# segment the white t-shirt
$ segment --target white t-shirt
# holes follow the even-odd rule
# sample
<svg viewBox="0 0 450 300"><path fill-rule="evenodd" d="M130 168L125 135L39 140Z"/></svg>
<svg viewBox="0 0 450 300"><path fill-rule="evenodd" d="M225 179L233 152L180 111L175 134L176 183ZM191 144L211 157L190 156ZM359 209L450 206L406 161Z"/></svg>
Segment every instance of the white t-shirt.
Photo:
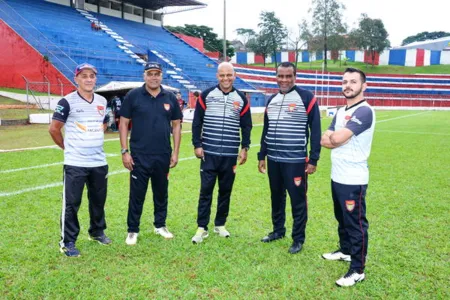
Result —
<svg viewBox="0 0 450 300"><path fill-rule="evenodd" d="M347 143L331 150L331 159L332 163L331 178L336 183L351 185L363 185L368 184L369 178L369 171L367 161L370 154L375 125L375 113L371 106L366 101L362 101L348 108L343 107L338 110L328 130L336 131L342 128L346 128L352 131L354 135L349 139Z"/></svg>
<svg viewBox="0 0 450 300"><path fill-rule="evenodd" d="M103 149L104 137L104 133L103 124L108 122L108 116L106 112L107 99L94 93L93 101L89 102L85 99L76 91L67 95L58 102L52 118L65 123L64 154L64 164L67 165L82 167L95 167L107 165L106 157Z"/></svg>

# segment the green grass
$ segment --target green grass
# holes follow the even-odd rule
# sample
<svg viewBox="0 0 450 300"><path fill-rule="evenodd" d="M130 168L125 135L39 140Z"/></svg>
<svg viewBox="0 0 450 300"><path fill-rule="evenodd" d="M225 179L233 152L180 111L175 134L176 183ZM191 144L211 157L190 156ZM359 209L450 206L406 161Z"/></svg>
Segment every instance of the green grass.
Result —
<svg viewBox="0 0 450 300"><path fill-rule="evenodd" d="M0 105L19 105L25 108L0 108L0 119L9 120L24 119L28 119L29 114L38 113L50 113L54 111L48 110L44 110L33 108L27 108L27 103L1 96L0 97ZM0 127L0 133L4 128ZM0 141L2 138L0 136Z"/></svg>
<svg viewBox="0 0 450 300"><path fill-rule="evenodd" d="M22 94L26 94L27 92L27 91L23 89L11 88L4 87L0 87L0 91L10 92L15 93ZM38 92L35 91L33 92L35 96L48 96L48 93ZM50 94L50 96L56 97L60 97L61 95ZM45 89L47 87L41 87Z"/></svg>
<svg viewBox="0 0 450 300"><path fill-rule="evenodd" d="M0 105L22 105L26 106L28 104L20 101L5 97L1 96L0 97Z"/></svg>
<svg viewBox="0 0 450 300"><path fill-rule="evenodd" d="M54 111L50 110L46 110L36 109L35 108L31 109L19 109L13 108L15 109L0 109L0 119L9 120L24 119L28 119L30 113L31 114L47 113L51 113Z"/></svg>
<svg viewBox="0 0 450 300"><path fill-rule="evenodd" d="M0 245L1 253L0 276L0 298L49 299L72 298L84 299L163 298L204 299L287 299L449 299L448 281L450 264L450 222L448 216L450 188L448 181L450 112L378 111L376 130L370 161L371 175L367 198L367 215L370 225L366 281L353 288L337 288L333 282L349 269L346 263L325 261L319 257L324 252L334 250L337 244L337 235L330 192L330 151L323 149L317 173L309 178L309 217L306 243L302 252L296 255L287 254L290 238L267 244L260 243L259 239L271 230L270 213L270 196L267 176L257 173L256 153L259 147L252 147L248 163L238 168L227 226L233 236L227 240L212 235L201 245L192 245L190 239L196 230L196 216L199 186L199 161L193 158L190 133L183 134L180 158L184 158L170 174L168 227L175 235L175 240L167 241L152 234L153 208L151 191L147 195L138 245L131 247L125 246L129 175L125 172L110 176L106 208L107 234L114 242L107 248L87 240L88 210L86 194L79 213L81 231L77 244L82 254L79 259L68 259L58 252L61 186L4 196L4 193L61 182L63 165L51 166L0 174ZM63 162L63 152L57 149L0 153L0 171ZM4 130L0 134L0 149L21 147L27 144L25 136L32 135L34 140L45 140L47 126L25 126L12 129L19 138L12 134L3 140ZM107 158L111 172L124 170L119 155ZM105 142L105 153L117 154L120 148L119 141ZM255 126L252 133L252 144L259 144L262 126ZM292 221L288 203L287 214L287 230L291 233ZM321 122L324 130L331 121L328 117ZM215 213L216 199L213 206L212 219Z"/></svg>
<svg viewBox="0 0 450 300"><path fill-rule="evenodd" d="M364 71L369 74L373 73L376 74L450 74L450 65L436 65L420 67L411 67L390 65L384 66L376 66L366 65L365 63L357 62L347 62L347 66L342 62L337 61L335 64L332 60L328 60L327 63L329 72L342 72L348 67L355 67L360 69ZM323 61L321 60L319 61L315 61L311 63L298 63L297 66L299 70L322 70L322 65ZM273 67L276 65L273 63L269 64L266 64L266 67ZM255 64L255 66L264 66L261 64Z"/></svg>

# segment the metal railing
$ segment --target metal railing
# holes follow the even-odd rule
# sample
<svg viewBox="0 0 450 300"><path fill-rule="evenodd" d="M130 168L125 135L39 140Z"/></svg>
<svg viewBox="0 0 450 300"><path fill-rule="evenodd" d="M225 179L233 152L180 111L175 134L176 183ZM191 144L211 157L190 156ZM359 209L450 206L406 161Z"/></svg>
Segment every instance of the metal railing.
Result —
<svg viewBox="0 0 450 300"><path fill-rule="evenodd" d="M35 82L29 81L26 77L22 75L22 77L24 80L26 84L26 94L27 108L30 104L36 104L40 109L44 109L44 106L42 105L41 100L36 93L41 92L46 89L47 89L48 99L48 109L50 109L50 83L46 77L47 81L43 82ZM31 98L34 99L34 103L31 100Z"/></svg>
<svg viewBox="0 0 450 300"><path fill-rule="evenodd" d="M0 17L17 33L25 39L28 43L45 57L46 55L47 59L52 61L52 63L56 63L60 69L64 69L64 74L73 74L77 63L60 48L51 41L40 31L18 13L9 5L4 0L0 0ZM70 63L67 66L58 56L64 57Z"/></svg>

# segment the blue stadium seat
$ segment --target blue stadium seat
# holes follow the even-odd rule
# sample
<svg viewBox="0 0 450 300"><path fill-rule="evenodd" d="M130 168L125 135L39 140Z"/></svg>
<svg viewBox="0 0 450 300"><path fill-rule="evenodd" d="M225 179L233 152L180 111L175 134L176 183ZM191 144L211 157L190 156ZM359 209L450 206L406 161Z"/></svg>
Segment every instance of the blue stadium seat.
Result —
<svg viewBox="0 0 450 300"><path fill-rule="evenodd" d="M39 0L34 1L20 0L7 0L6 3L22 18L12 18L5 21L25 38L30 44L44 55L48 56L52 64L57 68L69 79L73 78L74 67L79 63L88 62L98 67L98 85L103 85L112 80L131 81L142 81L142 64L119 48L120 43L103 31L91 31L90 21L74 8ZM95 17L102 23L117 33L134 46L131 50L135 53L148 56L149 60L157 60L165 66L165 71L169 70L174 71L185 80L199 89L204 89L216 83L216 73L217 63L163 28L90 12ZM164 83L178 88L182 91L183 98L187 99L189 89L183 84L165 72ZM254 90L252 86L238 77L235 82L236 88ZM264 95L256 95L252 101L259 102L258 97L264 99ZM155 55L155 50L160 56Z"/></svg>

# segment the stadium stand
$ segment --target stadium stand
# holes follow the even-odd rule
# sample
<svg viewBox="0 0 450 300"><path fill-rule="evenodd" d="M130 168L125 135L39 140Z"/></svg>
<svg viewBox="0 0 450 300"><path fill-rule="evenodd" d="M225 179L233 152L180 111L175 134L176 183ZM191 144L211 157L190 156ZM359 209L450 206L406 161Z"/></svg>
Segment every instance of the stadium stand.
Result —
<svg viewBox="0 0 450 300"><path fill-rule="evenodd" d="M76 65L81 62L88 62L98 67L98 86L103 85L111 81L142 81L142 57L161 62L165 66L164 83L180 89L184 98L188 99L189 91L204 89L216 83L215 75L217 63L163 28L81 10L40 0L35 1L17 0L0 1L0 13L5 22L32 46L43 55L49 58L53 65L69 79L73 79L73 71ZM235 82L236 87L250 92L255 90L252 86L241 79L237 78ZM252 97L252 103L259 105L264 104L264 95L255 93ZM91 21L98 21L102 29L98 31L91 29Z"/></svg>
<svg viewBox="0 0 450 300"><path fill-rule="evenodd" d="M429 108L450 108L450 75L402 75L368 74L368 88L365 94L370 103L375 106L416 108L420 107ZM297 72L297 78L296 83L303 88L307 89L315 93L321 106L336 106L345 105L345 100L342 96L341 91L341 82L342 74L338 73L325 73L301 70ZM276 79L274 69L270 68L243 66L236 65L235 68L240 77L249 82L258 89L263 90L267 93L274 93L277 89Z"/></svg>
<svg viewBox="0 0 450 300"><path fill-rule="evenodd" d="M36 50L55 68L73 88L73 73L76 65L84 61L98 66L98 86L114 81L142 81L142 66L145 60L156 60L163 64L165 68L163 83L179 89L182 93L184 99L189 99L190 92L203 89L217 83L215 77L217 62L207 56L161 26L154 26L57 4L42 0L29 1L25 0L0 0L0 31L11 40L10 30L17 35L17 39L24 40L35 49L27 50L30 55ZM370 75L369 80L369 88L366 94L371 103L377 106L450 108L450 76L412 75ZM251 67L235 65L238 75L234 85L240 89L251 92L251 106L263 106L269 94L277 90L274 68ZM298 73L297 84L316 93L322 106L335 106L344 104L340 90L340 74L301 71ZM237 53L237 63L245 61L256 62L260 57L246 53ZM291 61L295 56L292 52L277 53L276 61ZM90 29L93 21L99 24L101 30ZM302 61L311 59L308 53L302 53ZM18 53L16 45L5 45ZM347 56L364 56L349 52ZM320 53L315 53L315 58L320 59ZM8 28L3 28L3 22L7 22ZM265 93L258 93L261 89Z"/></svg>
<svg viewBox="0 0 450 300"><path fill-rule="evenodd" d="M28 42L43 55L48 56L53 64L69 79L73 78L73 72L77 63L88 62L98 67L99 75L97 84L101 85L113 80L120 81L135 81L143 78L137 74L142 73L142 66L118 48L115 40L111 38L103 31L91 31L90 22L74 9L64 6L43 1L8 0L2 9L7 9L10 17L4 20Z"/></svg>
<svg viewBox="0 0 450 300"><path fill-rule="evenodd" d="M155 60L161 62L166 69L170 71L164 82L170 85L182 89L184 85L188 85L187 88L192 90L197 89L202 90L217 83L215 75L217 64L216 62L185 42L180 38L161 27L153 26L104 15L100 15L92 13L111 29L122 37L136 48L134 51L143 55L147 55L149 60ZM240 89L247 90L254 90L253 87L238 77L235 82L235 86Z"/></svg>

